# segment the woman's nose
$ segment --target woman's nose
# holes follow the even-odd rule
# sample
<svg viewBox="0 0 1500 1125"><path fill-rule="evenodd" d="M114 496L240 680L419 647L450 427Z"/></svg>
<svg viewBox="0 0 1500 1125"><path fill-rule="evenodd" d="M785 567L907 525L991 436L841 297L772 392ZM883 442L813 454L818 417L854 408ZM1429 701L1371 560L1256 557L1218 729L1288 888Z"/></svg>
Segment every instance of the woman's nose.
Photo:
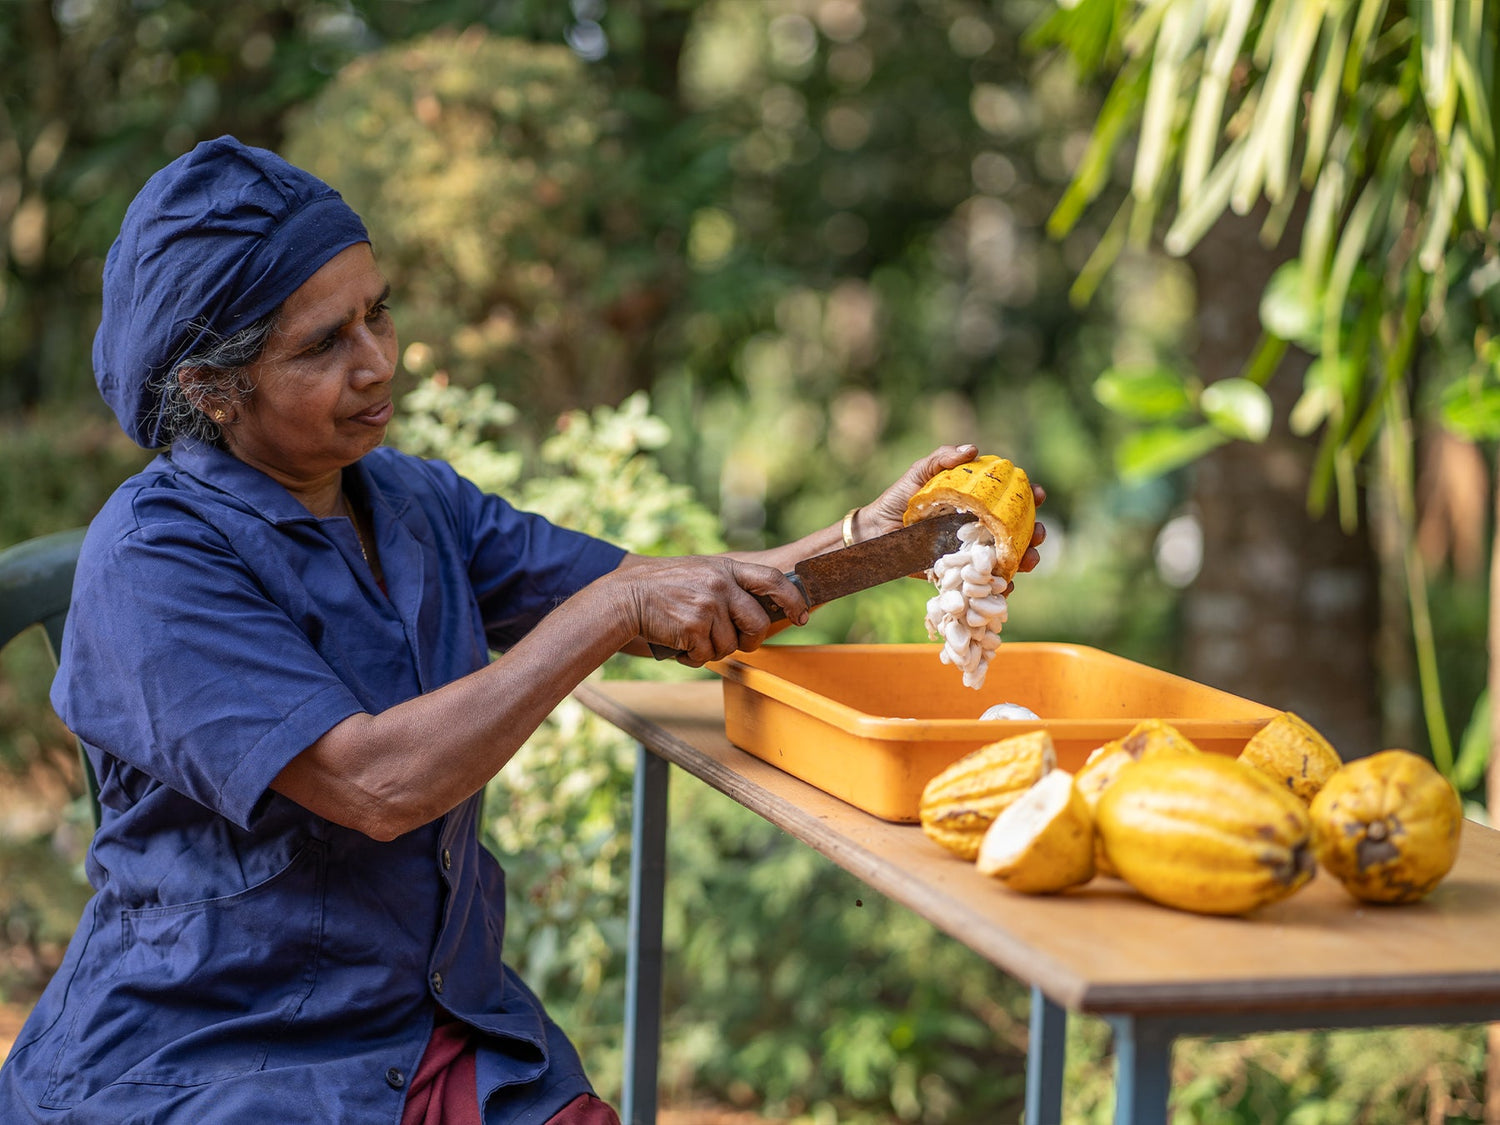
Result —
<svg viewBox="0 0 1500 1125"><path fill-rule="evenodd" d="M384 382L393 378L395 369L396 346L393 332L387 327L386 331L377 331L367 324L361 324L355 329L356 335L355 346L353 350L354 364L351 378L360 385Z"/></svg>

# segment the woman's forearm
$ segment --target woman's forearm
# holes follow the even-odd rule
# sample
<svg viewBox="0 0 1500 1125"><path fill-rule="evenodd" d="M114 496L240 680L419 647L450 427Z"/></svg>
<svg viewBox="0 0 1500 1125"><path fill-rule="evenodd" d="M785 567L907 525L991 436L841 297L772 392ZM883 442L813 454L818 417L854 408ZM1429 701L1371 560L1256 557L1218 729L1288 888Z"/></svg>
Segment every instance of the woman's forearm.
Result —
<svg viewBox="0 0 1500 1125"><path fill-rule="evenodd" d="M808 614L800 594L779 570L715 555L652 559L630 556L615 570L596 580L548 614L513 648L483 669L375 715L355 714L337 724L289 763L272 782L272 788L320 816L380 839L390 839L439 817L481 788L512 756L554 708L582 680L615 653L644 639L682 652L682 661L695 666L761 644L771 625L757 597L775 599L792 622L802 623Z"/></svg>
<svg viewBox="0 0 1500 1125"><path fill-rule="evenodd" d="M378 839L391 839L439 817L481 788L512 756L566 695L636 633L602 581L584 589L553 610L517 645L483 669L375 715L357 714L340 722L289 763L270 786L320 816Z"/></svg>
<svg viewBox="0 0 1500 1125"><path fill-rule="evenodd" d="M769 566L788 572L801 560L845 546L842 521L812 533L788 544L763 550L729 552L728 557ZM856 509L850 529L854 543L881 533L879 529L871 526L871 519L864 509Z"/></svg>

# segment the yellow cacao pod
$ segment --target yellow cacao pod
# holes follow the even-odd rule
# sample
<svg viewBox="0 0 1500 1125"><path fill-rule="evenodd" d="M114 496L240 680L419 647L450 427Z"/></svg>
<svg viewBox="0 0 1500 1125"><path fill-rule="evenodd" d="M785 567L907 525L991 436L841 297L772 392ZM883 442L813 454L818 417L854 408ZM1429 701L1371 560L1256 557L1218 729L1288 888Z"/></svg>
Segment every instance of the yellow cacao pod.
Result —
<svg viewBox="0 0 1500 1125"><path fill-rule="evenodd" d="M983 746L955 762L926 783L919 804L919 819L923 830L932 840L967 860L976 859L983 836L997 815L1056 766L1056 754L1050 735L1045 730L1030 732Z"/></svg>
<svg viewBox="0 0 1500 1125"><path fill-rule="evenodd" d="M1124 767L1134 762L1134 758L1120 746L1120 740L1114 740L1093 751L1074 779L1074 784L1090 810L1091 816L1096 814L1100 797ZM1117 872L1105 853L1101 837L1094 833L1094 865L1097 874L1117 877Z"/></svg>
<svg viewBox="0 0 1500 1125"><path fill-rule="evenodd" d="M1091 813L1071 774L1060 769L1049 772L1000 812L983 836L975 864L981 874L997 879L1010 890L1030 894L1052 894L1089 881L1094 875L1094 832Z"/></svg>
<svg viewBox="0 0 1500 1125"><path fill-rule="evenodd" d="M1425 758L1405 750L1391 749L1346 763L1324 785L1310 805L1320 863L1357 899L1377 903L1415 902L1430 893L1450 871L1458 855L1463 815L1460 798L1451 783Z"/></svg>
<svg viewBox="0 0 1500 1125"><path fill-rule="evenodd" d="M1106 743L1092 752L1078 776L1077 782L1092 810L1096 812L1099 798L1126 765L1139 760L1169 753L1201 753L1198 747L1171 724L1162 719L1147 719L1139 722L1124 736ZM1096 833L1095 848L1096 873L1108 876L1119 875L1105 851L1101 838Z"/></svg>
<svg viewBox="0 0 1500 1125"><path fill-rule="evenodd" d="M1336 750L1315 728L1289 710L1275 717L1250 739L1239 755L1241 760L1258 769L1308 803L1343 764Z"/></svg>
<svg viewBox="0 0 1500 1125"><path fill-rule="evenodd" d="M996 569L1007 581L1013 578L1031 541L1036 517L1035 498L1027 474L1007 459L987 454L955 468L940 472L927 481L909 500L903 522L909 525L921 519L955 510L967 511L977 516L991 534L996 544Z"/></svg>
<svg viewBox="0 0 1500 1125"><path fill-rule="evenodd" d="M1221 755L1166 753L1130 764L1103 793L1097 807L1096 826L1110 862L1130 885L1146 897L1161 904L1197 913L1239 915L1285 898L1307 882L1316 868L1308 807L1254 768Z"/></svg>
<svg viewBox="0 0 1500 1125"><path fill-rule="evenodd" d="M1105 746L1117 746L1125 751L1137 761L1162 753L1201 753L1200 748L1170 723L1161 719L1146 719L1138 723L1122 738Z"/></svg>

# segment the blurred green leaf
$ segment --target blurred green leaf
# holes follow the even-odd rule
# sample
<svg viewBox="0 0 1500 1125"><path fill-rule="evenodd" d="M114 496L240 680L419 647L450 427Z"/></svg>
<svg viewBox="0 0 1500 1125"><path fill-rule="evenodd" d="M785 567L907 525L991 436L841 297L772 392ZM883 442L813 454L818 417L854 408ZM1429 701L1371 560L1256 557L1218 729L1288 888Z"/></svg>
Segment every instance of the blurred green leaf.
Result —
<svg viewBox="0 0 1500 1125"><path fill-rule="evenodd" d="M1155 201L1176 131L1183 72L1189 56L1193 53L1203 25L1204 11L1202 5L1178 3L1166 8L1156 40L1139 131L1131 192L1142 203Z"/></svg>
<svg viewBox="0 0 1500 1125"><path fill-rule="evenodd" d="M1117 454L1117 465L1122 476L1129 481L1137 481L1161 475L1188 464L1227 441L1226 436L1211 426L1201 426L1186 430L1174 427L1159 427L1132 433L1122 441Z"/></svg>
<svg viewBox="0 0 1500 1125"><path fill-rule="evenodd" d="M1263 331L1255 349L1242 368L1241 377L1260 386L1266 386L1279 366L1289 345L1287 341L1276 335Z"/></svg>
<svg viewBox="0 0 1500 1125"><path fill-rule="evenodd" d="M1353 9L1346 5L1342 10L1332 11L1320 45L1320 56L1314 67L1315 87L1308 109L1307 132L1302 171L1303 186L1310 186L1323 164L1333 126L1345 55L1349 45L1349 22Z"/></svg>
<svg viewBox="0 0 1500 1125"><path fill-rule="evenodd" d="M1456 108L1458 91L1452 68L1454 9L1453 0L1422 0L1416 5L1421 22L1421 57L1423 94L1440 142L1448 142Z"/></svg>
<svg viewBox="0 0 1500 1125"><path fill-rule="evenodd" d="M1230 6L1206 60L1194 94L1190 122L1183 148L1182 171L1179 193L1185 207L1190 207L1208 173L1220 134L1224 103L1245 34L1257 5L1255 0L1231 0ZM1227 205L1231 177L1226 176L1222 192Z"/></svg>
<svg viewBox="0 0 1500 1125"><path fill-rule="evenodd" d="M1162 367L1111 367L1101 374L1094 384L1094 395L1099 402L1113 412L1133 419L1145 421L1167 421L1186 414L1192 407L1191 396L1184 379L1178 372Z"/></svg>
<svg viewBox="0 0 1500 1125"><path fill-rule="evenodd" d="M1309 366L1304 378L1303 392L1289 415L1289 424L1293 433L1299 436L1308 436L1340 409L1345 397L1345 387L1351 382L1357 382L1360 375L1360 366L1347 356L1341 355L1336 357L1318 356Z"/></svg>
<svg viewBox="0 0 1500 1125"><path fill-rule="evenodd" d="M1056 239L1071 231L1086 208L1100 193L1106 185L1115 152L1126 137L1127 130L1137 122L1143 105L1149 72L1144 66L1133 65L1117 80L1107 96L1082 159L1070 183L1047 221L1047 231Z"/></svg>
<svg viewBox="0 0 1500 1125"><path fill-rule="evenodd" d="M1476 701L1461 739L1450 779L1461 792L1475 788L1482 780L1491 755L1490 738L1490 698L1487 690L1482 692Z"/></svg>
<svg viewBox="0 0 1500 1125"><path fill-rule="evenodd" d="M1500 438L1500 385L1488 381L1481 383L1471 378L1458 381L1448 387L1441 397L1441 416L1445 426L1460 435L1476 441L1485 441Z"/></svg>
<svg viewBox="0 0 1500 1125"><path fill-rule="evenodd" d="M1217 381L1204 388L1199 401L1200 410L1216 429L1231 437L1253 442L1262 442L1269 435L1273 411L1270 398L1263 388L1248 380L1235 378Z"/></svg>
<svg viewBox="0 0 1500 1125"><path fill-rule="evenodd" d="M1323 19L1323 5L1316 2L1293 5L1276 30L1275 41L1249 133L1250 140L1231 198L1231 205L1238 214L1248 214L1260 193L1273 203L1279 201L1287 189L1304 79ZM1269 41L1269 17L1263 41Z"/></svg>
<svg viewBox="0 0 1500 1125"><path fill-rule="evenodd" d="M1264 290L1260 305L1261 321L1266 330L1279 337L1296 343L1311 350L1316 350L1321 332L1320 296L1301 262L1295 259L1284 264L1277 269Z"/></svg>
<svg viewBox="0 0 1500 1125"><path fill-rule="evenodd" d="M1228 205L1235 177L1245 150L1245 137L1240 137L1231 144L1199 185L1183 201L1163 240L1163 245L1168 253L1181 256L1189 252L1221 216Z"/></svg>
<svg viewBox="0 0 1500 1125"><path fill-rule="evenodd" d="M1025 47L1035 51L1052 46L1060 46L1067 50L1075 65L1082 74L1091 75L1097 72L1115 52L1115 41L1124 13L1133 0L1076 0L1075 4L1061 3L1038 22L1025 37Z"/></svg>

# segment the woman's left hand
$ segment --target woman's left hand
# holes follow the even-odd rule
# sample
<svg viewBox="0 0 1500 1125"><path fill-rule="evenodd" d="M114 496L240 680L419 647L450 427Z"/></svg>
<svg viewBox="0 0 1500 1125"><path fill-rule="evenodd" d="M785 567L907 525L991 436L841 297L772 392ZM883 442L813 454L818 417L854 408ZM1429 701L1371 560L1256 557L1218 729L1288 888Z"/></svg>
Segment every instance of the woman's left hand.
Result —
<svg viewBox="0 0 1500 1125"><path fill-rule="evenodd" d="M902 528L906 509L911 499L922 485L940 472L965 464L978 456L978 448L971 444L945 445L913 463L904 474L875 500L859 509L855 517L855 535L856 541L884 534ZM1019 572L1028 572L1034 569L1041 559L1037 548L1046 538L1045 526L1037 522L1031 540L1018 568ZM1045 502L1046 493L1042 487L1032 484L1035 503L1039 507Z"/></svg>

